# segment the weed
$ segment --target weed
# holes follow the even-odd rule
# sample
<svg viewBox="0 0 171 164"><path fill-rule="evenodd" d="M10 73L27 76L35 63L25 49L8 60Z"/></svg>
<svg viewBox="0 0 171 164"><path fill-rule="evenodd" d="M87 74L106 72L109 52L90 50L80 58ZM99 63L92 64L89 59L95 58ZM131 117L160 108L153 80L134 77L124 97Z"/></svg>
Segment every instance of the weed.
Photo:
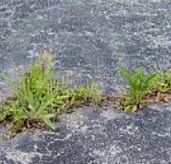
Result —
<svg viewBox="0 0 171 164"><path fill-rule="evenodd" d="M99 105L102 100L102 97L98 87L95 82L92 82L90 86L86 85L83 85L83 84L79 86L78 87L76 90L72 90L71 93L72 101L71 99L72 105L76 106L80 104L80 103L84 103L84 102L94 105Z"/></svg>
<svg viewBox="0 0 171 164"><path fill-rule="evenodd" d="M129 90L122 103L123 106L125 111L137 111L140 107L140 105L145 103L144 97L149 91L150 93L151 88L152 88L157 76L156 74L152 74L152 75L145 76L144 72L142 68L139 68L132 72L130 71L126 68L122 68L120 71L120 73L127 81L129 86Z"/></svg>
<svg viewBox="0 0 171 164"><path fill-rule="evenodd" d="M14 98L8 100L2 104L2 107L0 119L2 121L10 121L17 129L21 129L24 127L28 128L31 127L36 126L40 123L45 124L54 130L55 128L53 120L57 115L61 113L66 109L71 108L69 107L74 107L83 103L90 101L97 104L101 102L101 97L97 87L96 87L94 83L90 86L84 86L82 85L75 89L67 88L65 84L60 82L54 78L56 73L53 68L53 59L51 54L44 52L37 59L34 65L29 68L28 73L26 73L20 77L17 83L13 82L9 77L3 75L3 76L11 86L14 93Z"/></svg>
<svg viewBox="0 0 171 164"><path fill-rule="evenodd" d="M166 93L167 94L171 92L171 72L167 71L168 72L163 72L161 71L157 73L157 76L156 81L154 85L154 90L156 93L157 99L159 100L163 100L163 99Z"/></svg>
<svg viewBox="0 0 171 164"><path fill-rule="evenodd" d="M54 72L52 68L52 57L46 53L42 53L36 61L34 65L29 69L28 73L27 73L20 77L17 84L13 82L10 78L6 77L5 78L11 86L14 93L15 99L16 100L12 101L4 106L3 111L4 118L11 117L12 122L18 127L21 127L25 125L29 126L32 122L44 122L50 127L54 130L54 126L51 120L54 116L54 113L50 111L52 111L54 101L56 98L57 94L56 89L56 85L54 82L53 78L55 73Z"/></svg>
<svg viewBox="0 0 171 164"><path fill-rule="evenodd" d="M156 83L155 87L157 91L162 93L163 92L167 92L171 90L171 72L163 72L161 71L157 73L157 76Z"/></svg>

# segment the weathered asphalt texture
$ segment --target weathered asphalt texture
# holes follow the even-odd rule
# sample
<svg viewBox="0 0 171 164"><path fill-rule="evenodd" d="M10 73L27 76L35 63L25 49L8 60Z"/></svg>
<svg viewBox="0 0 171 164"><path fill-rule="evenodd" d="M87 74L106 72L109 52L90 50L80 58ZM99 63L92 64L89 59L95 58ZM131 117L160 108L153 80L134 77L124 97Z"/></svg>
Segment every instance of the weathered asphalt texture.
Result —
<svg viewBox="0 0 171 164"><path fill-rule="evenodd" d="M171 113L170 104L165 106L162 110L149 109L143 113L129 114L125 114L109 107L107 110L101 109L96 109L98 110L87 108L79 109L75 112L69 115L65 115L61 122L57 123L57 130L55 133L48 131L35 132L35 134L31 134L25 133L11 140L4 141L0 141L0 163L7 164L82 164L171 164Z"/></svg>
<svg viewBox="0 0 171 164"><path fill-rule="evenodd" d="M0 71L8 73L12 78L16 79L18 73L23 72L34 60L38 53L44 49L52 48L56 55L56 68L61 71L61 75L65 75L70 79L72 84L80 83L87 80L96 79L98 84L105 90L113 92L119 90L124 85L117 72L120 67L126 66L132 69L142 65L148 73L159 69L170 69L171 61L171 0L0 0ZM47 131L39 132L32 134L25 133L11 140L5 141L0 141L0 163L5 164L13 164L17 163L26 164L30 163L41 164L167 164L171 163L171 103L164 106L154 106L153 109L147 109L144 113L130 114L124 114L110 107L106 111L101 109L94 111L91 109L80 109L72 114L66 119L57 124L57 132L51 133ZM1 85L2 92L6 86L1 79L0 87Z"/></svg>

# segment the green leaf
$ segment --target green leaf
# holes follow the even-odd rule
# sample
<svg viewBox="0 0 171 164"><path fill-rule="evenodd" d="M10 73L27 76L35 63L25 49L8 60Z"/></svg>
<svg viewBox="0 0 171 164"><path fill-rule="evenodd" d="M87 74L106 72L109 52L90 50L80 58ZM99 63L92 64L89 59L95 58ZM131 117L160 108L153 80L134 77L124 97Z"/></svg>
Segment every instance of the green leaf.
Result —
<svg viewBox="0 0 171 164"><path fill-rule="evenodd" d="M48 126L53 130L57 129L56 128L54 124L50 119L52 118L52 115L45 115L47 116L43 116L42 118L46 125Z"/></svg>
<svg viewBox="0 0 171 164"><path fill-rule="evenodd" d="M133 84L133 82L132 75L127 68L121 68L119 72L120 72L121 76L125 78L131 87Z"/></svg>
<svg viewBox="0 0 171 164"><path fill-rule="evenodd" d="M141 67L137 69L135 73L134 81L135 85L137 88L138 89L140 89L142 87L144 75L143 69Z"/></svg>
<svg viewBox="0 0 171 164"><path fill-rule="evenodd" d="M148 91L149 88L152 87L152 86L154 83L157 77L157 74L151 74L153 75L149 75L146 80L145 83L144 90L147 91Z"/></svg>

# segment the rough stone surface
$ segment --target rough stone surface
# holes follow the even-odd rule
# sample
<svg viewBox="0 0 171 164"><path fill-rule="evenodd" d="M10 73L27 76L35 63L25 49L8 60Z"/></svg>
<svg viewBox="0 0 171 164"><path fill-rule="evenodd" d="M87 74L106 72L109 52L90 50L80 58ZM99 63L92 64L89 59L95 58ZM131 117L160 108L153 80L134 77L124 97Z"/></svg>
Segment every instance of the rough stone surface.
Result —
<svg viewBox="0 0 171 164"><path fill-rule="evenodd" d="M47 164L167 164L171 163L171 104L163 105L163 111L157 110L153 107L150 108L143 113L142 112L134 114L127 114L123 113L118 110L110 108L106 109L91 109L87 108L79 109L75 112L69 115L65 115L61 121L57 125L57 131L55 132L46 131L36 132L32 134L25 133L10 140L0 142L0 162L6 164Z"/></svg>
<svg viewBox="0 0 171 164"><path fill-rule="evenodd" d="M108 91L113 91L117 90L120 83L117 71L121 66L126 66L130 68L135 68L142 65L148 73L153 70L170 68L171 56L171 42L170 38L171 32L171 0L81 0L0 0L0 71L6 71L15 78L15 73L29 65L41 50L52 48L57 55L56 66L59 69L65 71L72 79L78 83L88 79L96 79L103 88Z"/></svg>
<svg viewBox="0 0 171 164"><path fill-rule="evenodd" d="M56 62L56 68L67 75L74 83L79 83L88 79L96 79L103 89L107 91L114 91L119 90L122 86L122 81L119 77L117 71L122 66L126 66L132 69L142 65L148 73L157 69L170 69L171 59L171 0L0 0L0 72L6 72L16 79L17 74L28 68L29 64L33 63L35 57L44 49L52 48L57 55ZM84 164L170 164L171 162L171 104L167 104L160 106L154 106L142 113L132 114L125 114L112 108L95 110L89 109L80 109L65 118L57 124L58 128L56 132L52 133L49 131L35 132L35 134L24 133L10 140L4 141L0 140L0 163L5 164ZM6 86L1 79L0 85L2 89Z"/></svg>

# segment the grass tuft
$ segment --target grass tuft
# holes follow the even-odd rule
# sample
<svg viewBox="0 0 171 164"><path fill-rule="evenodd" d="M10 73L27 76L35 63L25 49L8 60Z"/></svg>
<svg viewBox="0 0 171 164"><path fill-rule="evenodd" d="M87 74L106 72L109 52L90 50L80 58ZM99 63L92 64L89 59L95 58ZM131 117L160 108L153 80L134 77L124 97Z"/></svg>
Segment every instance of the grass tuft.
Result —
<svg viewBox="0 0 171 164"><path fill-rule="evenodd" d="M44 52L39 56L35 62L35 64L31 66L27 73L26 73L19 78L18 82L13 82L10 78L5 75L3 77L10 85L14 93L14 97L8 99L1 104L2 108L1 110L0 121L3 122L8 122L12 123L14 129L19 130L23 129L23 127L27 128L38 127L41 125L46 125L54 130L55 126L53 121L56 117L56 116L60 114L65 110L70 109L68 108L79 106L84 103L95 104L99 104L101 101L101 95L99 89L95 83L92 83L90 86L86 85L80 85L77 89L69 88L64 84L55 79L56 72L54 71L53 64L53 59L52 55L47 52Z"/></svg>
<svg viewBox="0 0 171 164"><path fill-rule="evenodd" d="M164 71L166 72L161 71L156 73L157 75L157 76L154 86L153 90L155 93L158 101L165 101L165 99L168 99L166 97L171 94L171 72L169 71Z"/></svg>
<svg viewBox="0 0 171 164"><path fill-rule="evenodd" d="M130 71L126 68L122 68L120 71L121 76L125 78L129 86L129 89L122 102L122 106L124 107L124 111L132 111L134 112L140 109L140 106L145 103L145 99L144 98L146 94L150 93L155 81L157 77L157 74L145 75L143 69L141 68L139 68L134 71Z"/></svg>

